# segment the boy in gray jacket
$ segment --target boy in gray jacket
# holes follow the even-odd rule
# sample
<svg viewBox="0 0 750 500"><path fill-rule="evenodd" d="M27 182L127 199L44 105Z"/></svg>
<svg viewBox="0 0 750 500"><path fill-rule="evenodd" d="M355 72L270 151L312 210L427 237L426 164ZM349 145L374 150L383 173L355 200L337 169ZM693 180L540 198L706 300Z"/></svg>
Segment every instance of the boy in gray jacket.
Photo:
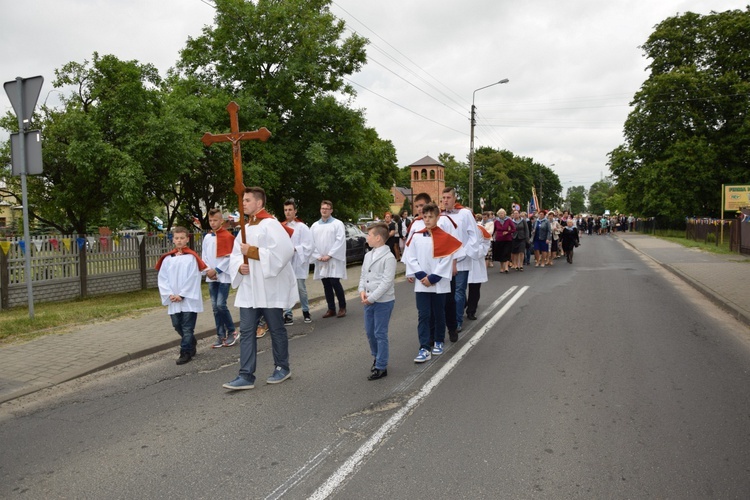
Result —
<svg viewBox="0 0 750 500"><path fill-rule="evenodd" d="M373 249L366 254L361 269L361 273L358 290L360 294L361 301L364 306L364 316L365 328L371 352L374 360L368 380L376 380L387 376L387 368L389 353L388 327L395 300L394 281L396 269L396 260L392 253L385 244L388 238L389 232L388 226L382 223L377 223L368 228L367 243Z"/></svg>

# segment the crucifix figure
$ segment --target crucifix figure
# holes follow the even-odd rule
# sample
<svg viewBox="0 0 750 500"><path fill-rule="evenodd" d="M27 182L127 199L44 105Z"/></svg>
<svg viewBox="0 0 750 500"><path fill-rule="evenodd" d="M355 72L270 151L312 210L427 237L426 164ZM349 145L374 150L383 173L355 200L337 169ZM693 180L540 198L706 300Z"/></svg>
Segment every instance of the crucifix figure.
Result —
<svg viewBox="0 0 750 500"><path fill-rule="evenodd" d="M230 116L230 128L231 132L228 134L217 134L205 133L201 140L204 145L208 147L217 142L232 142L234 176L235 181L233 191L237 194L240 218L242 243L246 244L245 221L243 205L244 188L243 175L241 157L240 141L245 140L259 140L265 142L271 135L270 131L264 127L254 131L248 132L239 132L238 115L239 106L235 101L231 101L226 108ZM245 265L248 257L244 256Z"/></svg>

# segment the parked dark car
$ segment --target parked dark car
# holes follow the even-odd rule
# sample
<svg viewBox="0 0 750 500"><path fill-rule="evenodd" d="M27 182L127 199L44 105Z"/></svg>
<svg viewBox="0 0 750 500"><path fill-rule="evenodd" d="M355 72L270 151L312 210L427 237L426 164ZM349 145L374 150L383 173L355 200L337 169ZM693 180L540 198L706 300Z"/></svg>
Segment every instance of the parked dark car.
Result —
<svg viewBox="0 0 750 500"><path fill-rule="evenodd" d="M362 262L365 254L368 250L366 242L366 235L355 223L345 222L346 236L346 248L347 246L346 258L347 264L355 262Z"/></svg>

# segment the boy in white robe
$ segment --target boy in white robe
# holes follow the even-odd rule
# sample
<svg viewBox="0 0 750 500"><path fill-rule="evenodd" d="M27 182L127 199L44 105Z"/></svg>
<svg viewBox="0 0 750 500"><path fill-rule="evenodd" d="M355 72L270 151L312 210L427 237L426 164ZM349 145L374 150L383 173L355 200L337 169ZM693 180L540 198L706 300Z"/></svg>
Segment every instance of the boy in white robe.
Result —
<svg viewBox="0 0 750 500"><path fill-rule="evenodd" d="M206 280L208 285L217 334L217 339L212 348L232 347L237 342L237 333L235 325L227 305L227 301L230 289L230 277L228 272L230 256L234 241L234 237L230 232L223 228L224 220L221 210L214 208L209 210L208 219L212 232L206 235L203 240L202 251L202 259L209 268L206 273Z"/></svg>
<svg viewBox="0 0 750 500"><path fill-rule="evenodd" d="M270 331L275 369L271 376L265 381L269 384L278 384L291 377L289 359L287 331L283 319L283 311L293 306L299 298L294 272L291 265L294 250L289 233L279 221L265 210L266 194L261 187L246 187L243 199L243 210L248 216L248 222L244 229L246 233L246 243L242 243L242 231L236 237L230 260L229 272L232 279L232 286L237 289L235 304L240 310L240 367L238 377L222 387L232 390L254 389L257 354L257 339L255 334L261 315L265 318Z"/></svg>
<svg viewBox="0 0 750 500"><path fill-rule="evenodd" d="M479 245L476 249L477 253L470 257L477 257L472 259L471 266L468 277L468 287L466 305L466 312L468 320L476 320L476 314L480 297L481 284L488 281L487 267L483 258L489 250L491 244L492 238L491 234L487 231L480 218L477 222L479 238Z"/></svg>
<svg viewBox="0 0 750 500"><path fill-rule="evenodd" d="M308 297L306 287L306 279L309 274L310 259L312 255L314 244L311 231L304 222L297 218L297 205L295 199L288 199L284 204L284 208L285 220L282 224L294 231L292 235L292 243L294 247L294 256L292 262L292 266L294 270L298 289L300 305L305 323L312 323L309 311ZM284 311L284 319L285 325L293 325L293 319L292 308Z"/></svg>
<svg viewBox="0 0 750 500"><path fill-rule="evenodd" d="M311 231L314 242L314 248L312 256L315 264L314 280L322 280L328 309L322 318L336 317L340 318L346 316L346 302L345 293L339 280L347 278L346 259L346 230L344 224L332 216L333 206L330 200L322 200L320 209L321 219L312 224ZM336 297L339 303L339 311L336 313Z"/></svg>
<svg viewBox="0 0 750 500"><path fill-rule="evenodd" d="M404 258L407 280L415 285L415 292L418 315L418 334L420 349L414 361L419 364L430 360L433 355L443 354L445 333L445 301L451 291L450 282L454 267L454 255L461 247L461 242L437 226L440 210L435 204L429 203L422 208L422 219L426 228L414 232L407 242ZM431 338L431 321L434 321L434 345Z"/></svg>
<svg viewBox="0 0 750 500"><path fill-rule="evenodd" d="M201 290L202 273L207 267L197 254L187 246L189 241L188 231L185 227L177 226L172 231L172 241L175 248L161 257L155 266L158 271L158 285L163 305L167 306L173 327L181 337L180 354L176 364L181 365L189 362L196 353L197 342L194 335L194 331L198 313L203 311L203 300Z"/></svg>

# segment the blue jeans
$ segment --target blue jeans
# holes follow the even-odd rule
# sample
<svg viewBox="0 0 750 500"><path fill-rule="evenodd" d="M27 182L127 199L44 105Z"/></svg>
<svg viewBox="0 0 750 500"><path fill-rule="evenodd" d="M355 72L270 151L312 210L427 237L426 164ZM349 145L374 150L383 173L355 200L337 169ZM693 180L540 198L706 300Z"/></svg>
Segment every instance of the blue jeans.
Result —
<svg viewBox="0 0 750 500"><path fill-rule="evenodd" d="M209 282L208 286L218 339L222 340L226 338L228 334L234 333L236 329L230 312L227 306L227 300L230 289L230 283L223 283L216 281L214 282Z"/></svg>
<svg viewBox="0 0 750 500"><path fill-rule="evenodd" d="M415 292L418 315L418 335L420 347L429 350L432 348L432 340L436 342L444 342L445 338L446 319L445 314L445 303L449 295L448 293L442 294L423 292ZM434 339L431 340L430 330L431 317L434 321Z"/></svg>
<svg viewBox="0 0 750 500"><path fill-rule="evenodd" d="M197 317L197 312L181 312L170 315L173 327L182 338L180 345L180 352L188 353L194 356L195 350L195 340L194 333Z"/></svg>
<svg viewBox="0 0 750 500"><path fill-rule="evenodd" d="M465 307L468 282L468 275L469 271L458 271L455 277L455 310L457 327L461 326L463 322L464 309Z"/></svg>
<svg viewBox="0 0 750 500"><path fill-rule="evenodd" d="M364 318L365 328L372 356L375 358L375 368L382 370L386 369L388 363L389 355L388 327L392 311L394 307L395 300L385 302L378 302L364 306Z"/></svg>
<svg viewBox="0 0 750 500"><path fill-rule="evenodd" d="M306 288L306 279L297 279L297 284L300 301L301 310L304 312L309 312L309 307L308 296ZM284 311L284 315L292 315L292 308Z"/></svg>
<svg viewBox="0 0 750 500"><path fill-rule="evenodd" d="M289 356L287 331L284 325L282 308L240 308L240 364L239 375L250 383L254 383L257 357L257 343L256 332L261 316L265 317L271 337L274 365L289 371Z"/></svg>

